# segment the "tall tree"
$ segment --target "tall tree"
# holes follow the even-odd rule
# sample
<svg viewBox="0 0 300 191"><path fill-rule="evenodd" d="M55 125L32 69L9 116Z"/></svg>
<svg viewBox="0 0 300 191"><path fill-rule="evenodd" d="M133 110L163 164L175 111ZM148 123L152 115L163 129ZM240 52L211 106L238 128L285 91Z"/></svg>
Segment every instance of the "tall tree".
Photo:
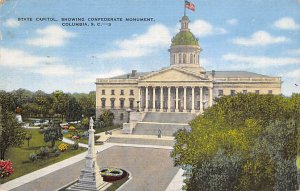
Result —
<svg viewBox="0 0 300 191"><path fill-rule="evenodd" d="M73 97L71 98L70 98L66 106L66 120L69 121L77 121L81 119L82 113L82 109L81 107L74 97Z"/></svg>
<svg viewBox="0 0 300 191"><path fill-rule="evenodd" d="M25 132L21 127L19 123L17 122L15 114L13 112L9 111L9 107L8 107L6 102L10 99L5 96L11 96L6 94L1 94L0 97L0 104L1 108L0 119L0 125L2 126L0 140L0 159L4 161L5 155L5 154L9 148L22 145L25 138L26 133Z"/></svg>
<svg viewBox="0 0 300 191"><path fill-rule="evenodd" d="M69 95L64 93L61 91L56 91L52 93L53 103L53 108L54 112L61 115L61 118L62 122L66 113L66 109L68 101L69 101L69 97L70 97Z"/></svg>

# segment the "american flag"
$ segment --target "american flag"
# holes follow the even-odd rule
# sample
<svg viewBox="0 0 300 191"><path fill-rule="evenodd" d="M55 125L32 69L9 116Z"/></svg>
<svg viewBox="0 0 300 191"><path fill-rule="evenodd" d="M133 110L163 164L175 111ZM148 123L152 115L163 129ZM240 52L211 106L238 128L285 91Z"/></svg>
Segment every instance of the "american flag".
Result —
<svg viewBox="0 0 300 191"><path fill-rule="evenodd" d="M195 5L192 3L188 1L185 1L185 7L193 11L195 11Z"/></svg>

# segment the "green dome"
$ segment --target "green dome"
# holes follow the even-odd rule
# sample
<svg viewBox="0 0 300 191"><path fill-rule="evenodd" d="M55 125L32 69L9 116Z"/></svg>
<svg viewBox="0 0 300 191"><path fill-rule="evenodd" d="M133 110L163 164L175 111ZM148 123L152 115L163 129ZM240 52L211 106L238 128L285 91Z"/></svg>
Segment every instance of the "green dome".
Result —
<svg viewBox="0 0 300 191"><path fill-rule="evenodd" d="M198 45L196 46L200 45L198 43L198 39L189 31L179 31L181 32L177 33L175 37L173 37L172 42L172 46L175 45Z"/></svg>

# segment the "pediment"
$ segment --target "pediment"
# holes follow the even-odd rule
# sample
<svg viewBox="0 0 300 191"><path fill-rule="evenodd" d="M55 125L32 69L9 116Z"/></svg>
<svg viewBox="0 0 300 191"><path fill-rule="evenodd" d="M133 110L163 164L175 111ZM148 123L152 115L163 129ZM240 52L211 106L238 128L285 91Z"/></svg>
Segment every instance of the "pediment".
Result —
<svg viewBox="0 0 300 191"><path fill-rule="evenodd" d="M207 76L189 71L178 67L171 67L169 68L163 69L149 74L140 78L140 81L145 81L149 82L154 81L158 82L163 81L171 81L169 82L176 81L182 81L180 82L188 81L186 82L195 81L199 81L208 80Z"/></svg>

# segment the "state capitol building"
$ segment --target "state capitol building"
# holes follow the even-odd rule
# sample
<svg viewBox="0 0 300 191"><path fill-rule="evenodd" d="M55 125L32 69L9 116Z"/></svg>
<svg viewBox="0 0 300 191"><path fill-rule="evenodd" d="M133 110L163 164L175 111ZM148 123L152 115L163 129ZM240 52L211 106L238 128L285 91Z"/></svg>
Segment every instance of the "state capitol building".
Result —
<svg viewBox="0 0 300 191"><path fill-rule="evenodd" d="M104 109L110 109L115 115L115 123L121 123L126 122L129 109L142 112L168 112L201 113L208 107L212 106L214 99L226 95L233 95L237 93L281 94L281 78L268 76L245 71L206 71L200 62L199 56L202 50L198 41L189 28L189 17L183 16L181 20L181 27L179 32L171 39L170 54L170 65L157 71L147 72L138 72L133 69L131 73L110 78L100 78L96 79L96 116L98 117Z"/></svg>

